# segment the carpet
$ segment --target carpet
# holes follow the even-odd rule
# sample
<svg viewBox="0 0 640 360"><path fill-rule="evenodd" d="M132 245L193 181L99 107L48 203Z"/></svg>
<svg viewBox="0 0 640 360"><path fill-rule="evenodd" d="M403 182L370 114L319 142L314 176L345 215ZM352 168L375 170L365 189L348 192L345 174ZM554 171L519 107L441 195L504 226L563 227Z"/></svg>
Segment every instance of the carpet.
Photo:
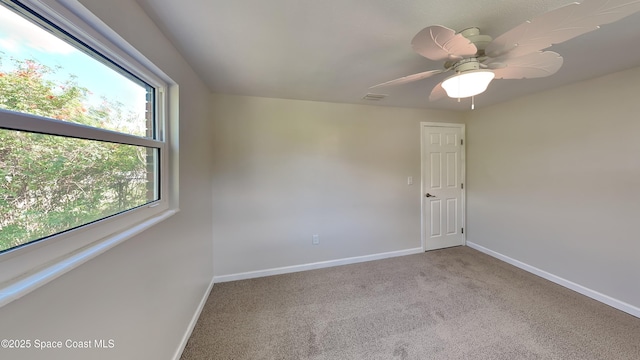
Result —
<svg viewBox="0 0 640 360"><path fill-rule="evenodd" d="M467 247L456 247L413 255L304 272L215 284L181 358L185 360L206 359L351 359L503 359L507 360L522 359L640 359L640 319L603 304Z"/></svg>

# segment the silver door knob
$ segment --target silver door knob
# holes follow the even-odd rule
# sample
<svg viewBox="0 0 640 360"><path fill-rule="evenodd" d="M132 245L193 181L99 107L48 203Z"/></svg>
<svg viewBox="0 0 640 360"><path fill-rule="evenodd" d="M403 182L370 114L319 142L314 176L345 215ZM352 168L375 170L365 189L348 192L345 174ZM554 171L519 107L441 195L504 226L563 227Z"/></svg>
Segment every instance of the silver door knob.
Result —
<svg viewBox="0 0 640 360"><path fill-rule="evenodd" d="M429 193L428 193L424 196L428 198L431 197L436 197L436 196Z"/></svg>

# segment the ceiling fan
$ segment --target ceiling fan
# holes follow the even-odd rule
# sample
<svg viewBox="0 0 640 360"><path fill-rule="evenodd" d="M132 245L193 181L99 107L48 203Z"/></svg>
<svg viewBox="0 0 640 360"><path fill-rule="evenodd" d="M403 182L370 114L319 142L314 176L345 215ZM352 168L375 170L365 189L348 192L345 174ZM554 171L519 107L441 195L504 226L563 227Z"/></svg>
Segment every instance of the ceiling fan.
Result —
<svg viewBox="0 0 640 360"><path fill-rule="evenodd" d="M449 96L457 99L471 97L483 93L493 79L520 79L546 77L556 73L564 63L561 55L552 51L542 51L554 44L558 44L599 28L599 26L617 21L640 10L640 0L585 0L580 3L575 2L538 16L510 30L494 39L487 35L481 34L478 28L472 27L458 33L446 27L437 25L424 28L413 39L411 43L415 52L431 60L444 62L444 69L426 71L375 85L370 88L404 84L451 71L456 72L435 86L429 97L430 102Z"/></svg>

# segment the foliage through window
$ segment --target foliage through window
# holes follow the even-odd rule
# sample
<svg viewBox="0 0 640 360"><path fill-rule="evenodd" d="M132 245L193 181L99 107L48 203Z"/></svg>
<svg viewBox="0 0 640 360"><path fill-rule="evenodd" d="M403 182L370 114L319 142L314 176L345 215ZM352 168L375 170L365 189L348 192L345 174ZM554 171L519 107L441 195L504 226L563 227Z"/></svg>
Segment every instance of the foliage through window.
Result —
<svg viewBox="0 0 640 360"><path fill-rule="evenodd" d="M16 2L0 2L0 253L5 251L118 214L152 203L160 199L160 158L165 147L157 118L156 106L157 88L116 64Z"/></svg>

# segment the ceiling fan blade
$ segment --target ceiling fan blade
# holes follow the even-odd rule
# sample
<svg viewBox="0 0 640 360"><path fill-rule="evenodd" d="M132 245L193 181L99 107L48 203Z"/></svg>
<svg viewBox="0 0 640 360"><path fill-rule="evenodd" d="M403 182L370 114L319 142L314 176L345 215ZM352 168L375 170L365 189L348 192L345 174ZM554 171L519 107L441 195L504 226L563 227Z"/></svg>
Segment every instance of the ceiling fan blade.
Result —
<svg viewBox="0 0 640 360"><path fill-rule="evenodd" d="M443 69L444 70L432 70L411 75L406 76L370 87L370 89L386 86L390 86L403 84L423 79L427 78L434 75L447 71Z"/></svg>
<svg viewBox="0 0 640 360"><path fill-rule="evenodd" d="M441 26L428 26L416 34L411 43L414 51L419 54L427 58L435 61L448 60L458 60L468 56L476 55L477 51L477 47L466 38L460 34L456 34L454 30Z"/></svg>
<svg viewBox="0 0 640 360"><path fill-rule="evenodd" d="M640 0L585 0L581 3L573 3L538 16L512 29L493 40L485 49L485 54L490 57L498 57L508 53L513 57L517 57L542 50L554 44L558 44L588 32L596 30L599 26L617 21L640 10Z"/></svg>
<svg viewBox="0 0 640 360"><path fill-rule="evenodd" d="M549 76L557 72L563 64L563 58L557 53L549 51L537 52L514 58L508 57L493 59L488 65L491 69L493 63L503 65L507 65L500 68L494 68L495 79L513 79L536 78Z"/></svg>
<svg viewBox="0 0 640 360"><path fill-rule="evenodd" d="M445 90L442 86L442 82L441 82L435 86L432 91L429 97L429 101L436 101L441 99L447 97L447 94Z"/></svg>

